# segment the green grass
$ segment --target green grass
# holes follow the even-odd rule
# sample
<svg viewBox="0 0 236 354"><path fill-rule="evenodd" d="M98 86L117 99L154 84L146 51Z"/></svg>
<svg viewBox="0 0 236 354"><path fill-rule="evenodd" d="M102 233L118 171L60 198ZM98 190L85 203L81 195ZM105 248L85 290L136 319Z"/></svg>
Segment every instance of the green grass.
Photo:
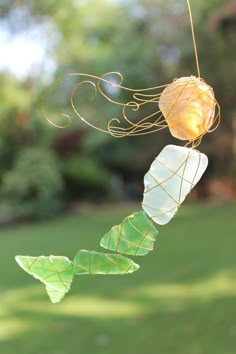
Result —
<svg viewBox="0 0 236 354"><path fill-rule="evenodd" d="M75 278L71 291L60 304L54 305L49 302L43 285L22 271L13 260L16 254L37 255L46 254L65 255L72 258L78 249L84 248L99 250L99 242L102 235L126 216L138 208L125 207L102 209L82 215L61 217L54 220L30 225L23 225L0 231L0 252L1 271L0 294L0 353L9 354L161 354L236 354L236 205L188 205L184 204L176 218L167 225L159 227L159 235L153 252L148 256L135 258L142 268L132 275L122 276L83 276Z"/></svg>

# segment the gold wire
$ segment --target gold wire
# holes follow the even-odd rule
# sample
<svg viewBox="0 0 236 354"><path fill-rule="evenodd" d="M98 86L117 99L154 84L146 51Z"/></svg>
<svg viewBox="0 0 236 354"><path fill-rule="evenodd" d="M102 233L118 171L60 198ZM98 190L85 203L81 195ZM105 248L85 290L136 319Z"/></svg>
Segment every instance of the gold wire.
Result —
<svg viewBox="0 0 236 354"><path fill-rule="evenodd" d="M127 109L129 108L133 111L139 111L140 108L150 103L157 105L162 89L168 85L164 85L156 86L143 89L133 89L123 86L123 76L118 72L109 72L100 77L95 75L80 73L72 73L59 78L51 85L47 89L43 97L42 104L42 113L49 123L59 128L66 128L71 124L72 118L67 114L64 113L60 115L68 119L65 125L59 125L53 122L48 116L45 109L46 99L53 88L63 80L69 77L82 77L87 79L76 84L73 89L70 98L71 107L75 113L80 119L82 121L91 127L102 132L110 134L116 137L132 136L148 134L162 129L168 125L163 118L162 114L158 108L155 112L145 116L135 123L127 116ZM121 122L121 119L113 118L108 121L106 129L101 128L96 125L89 122L86 118L82 116L75 104L75 96L79 87L85 84L89 84L93 89L93 94L89 101L92 101L99 92L108 102L122 107L122 119L124 120L125 126L120 126ZM130 92L132 96L132 100L124 103L122 102L116 101L106 94L101 86L101 83L105 83L122 90ZM119 83L114 83L105 77L113 75L119 78ZM154 122L148 122L148 119L155 117L156 114L157 116ZM153 94L147 93L158 90L161 92ZM117 122L117 126L113 124Z"/></svg>
<svg viewBox="0 0 236 354"><path fill-rule="evenodd" d="M191 9L190 2L189 0L185 0L187 1L188 10L189 14L190 24L192 36L194 50L196 63L197 71L199 79L201 77L200 70L198 55L197 47L196 43L194 27L192 13Z"/></svg>

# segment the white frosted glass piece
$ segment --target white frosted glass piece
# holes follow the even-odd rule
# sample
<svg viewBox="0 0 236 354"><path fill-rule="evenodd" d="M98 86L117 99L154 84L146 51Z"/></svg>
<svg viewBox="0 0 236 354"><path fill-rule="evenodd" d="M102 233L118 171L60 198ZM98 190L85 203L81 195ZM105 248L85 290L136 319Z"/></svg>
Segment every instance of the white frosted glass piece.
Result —
<svg viewBox="0 0 236 354"><path fill-rule="evenodd" d="M151 165L150 169L146 174L144 178L144 192L142 206L144 210L153 220L155 222L162 225L167 224L173 217L177 211L180 205L184 200L187 195L200 179L206 169L208 164L208 160L207 156L194 149L172 145L167 145L159 154Z"/></svg>

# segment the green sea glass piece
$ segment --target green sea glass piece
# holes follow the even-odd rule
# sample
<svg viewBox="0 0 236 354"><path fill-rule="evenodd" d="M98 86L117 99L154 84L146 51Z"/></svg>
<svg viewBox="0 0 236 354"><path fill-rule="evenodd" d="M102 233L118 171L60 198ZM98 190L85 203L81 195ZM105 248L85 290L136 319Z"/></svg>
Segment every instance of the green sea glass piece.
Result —
<svg viewBox="0 0 236 354"><path fill-rule="evenodd" d="M16 256L15 258L20 267L35 278L39 280L45 284L47 292L52 303L56 303L60 302L65 295L70 289L71 281L72 283L74 273L73 268L71 262L67 257L61 256L51 256L46 257L46 256L33 257L29 256Z"/></svg>
<svg viewBox="0 0 236 354"><path fill-rule="evenodd" d="M147 215L144 211L140 211L132 214L127 217L123 220L121 224L112 227L111 230L102 237L100 244L103 248L129 255L139 256L143 256L149 253L153 248L158 232L153 222Z"/></svg>
<svg viewBox="0 0 236 354"><path fill-rule="evenodd" d="M112 274L126 274L131 273L139 269L139 265L135 263L131 260L121 255L117 254L112 254L100 253L93 251L84 250L80 250L76 255L73 262L74 270L75 274L79 275L86 274L105 274L103 275Z"/></svg>

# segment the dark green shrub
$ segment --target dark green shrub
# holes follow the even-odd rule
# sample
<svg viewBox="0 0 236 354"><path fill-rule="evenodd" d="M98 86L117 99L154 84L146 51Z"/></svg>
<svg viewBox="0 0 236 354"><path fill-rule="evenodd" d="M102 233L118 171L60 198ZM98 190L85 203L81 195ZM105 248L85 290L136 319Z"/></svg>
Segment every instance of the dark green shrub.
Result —
<svg viewBox="0 0 236 354"><path fill-rule="evenodd" d="M77 154L73 154L65 160L64 166L64 170L65 176L67 183L67 188L70 195L73 199L84 200L90 200L97 201L104 198L108 193L111 187L111 177L108 171L94 158L90 156L85 156Z"/></svg>
<svg viewBox="0 0 236 354"><path fill-rule="evenodd" d="M54 214L61 206L61 193L63 189L63 183L60 164L55 154L47 148L39 147L34 147L30 148L26 148L20 152L11 170L4 174L1 189L2 198L14 208L16 218L38 218L48 216Z"/></svg>

